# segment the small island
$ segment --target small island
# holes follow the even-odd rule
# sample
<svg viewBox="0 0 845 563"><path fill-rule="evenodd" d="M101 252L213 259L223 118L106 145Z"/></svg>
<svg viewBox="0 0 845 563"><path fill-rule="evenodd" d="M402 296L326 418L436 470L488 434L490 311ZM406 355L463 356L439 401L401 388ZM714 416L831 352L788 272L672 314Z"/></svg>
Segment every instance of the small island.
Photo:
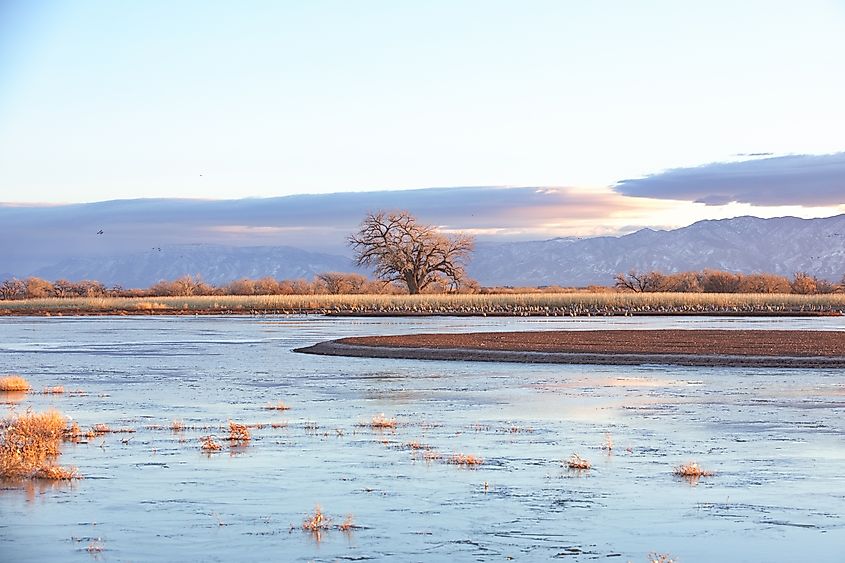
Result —
<svg viewBox="0 0 845 563"><path fill-rule="evenodd" d="M296 350L303 353L342 356L410 359L537 363L638 365L643 364L668 364L694 366L828 368L845 368L845 331L771 330L590 330L586 331L538 331L449 334L445 333L357 337L329 341Z"/></svg>

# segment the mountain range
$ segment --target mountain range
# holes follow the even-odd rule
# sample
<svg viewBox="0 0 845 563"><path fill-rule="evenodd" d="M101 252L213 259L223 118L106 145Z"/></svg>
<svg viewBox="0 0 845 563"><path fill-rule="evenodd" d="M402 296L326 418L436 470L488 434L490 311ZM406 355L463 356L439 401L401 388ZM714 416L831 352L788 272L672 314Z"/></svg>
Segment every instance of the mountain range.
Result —
<svg viewBox="0 0 845 563"><path fill-rule="evenodd" d="M512 285L516 286L546 284L583 286L593 284L609 285L612 281L614 274L631 270L673 272L713 269L745 273L773 273L790 277L797 272L804 272L836 282L845 274L845 214L827 218L807 219L788 217L765 219L747 216L729 219L700 221L686 227L668 231L645 229L621 237L600 237L581 239L556 239L541 241L479 245L470 272L483 284Z"/></svg>
<svg viewBox="0 0 845 563"><path fill-rule="evenodd" d="M804 219L793 217L764 219L747 216L729 219L700 221L689 226L672 230L644 229L619 237L569 238L521 242L479 242L469 265L469 274L483 285L535 286L540 285L578 286L611 284L616 273L632 270L672 272L716 269L746 273L768 272L788 276L800 271L833 281L839 281L845 273L845 218L844 214L826 218ZM46 279L92 279L128 287L145 287L163 279L174 279L185 274L198 275L208 283L221 284L240 278L271 276L281 279L309 278L326 271L355 271L351 256L312 252L288 246L233 246L213 244L155 246L147 251L95 257L68 257L61 262L29 272L16 272L18 276L33 274Z"/></svg>

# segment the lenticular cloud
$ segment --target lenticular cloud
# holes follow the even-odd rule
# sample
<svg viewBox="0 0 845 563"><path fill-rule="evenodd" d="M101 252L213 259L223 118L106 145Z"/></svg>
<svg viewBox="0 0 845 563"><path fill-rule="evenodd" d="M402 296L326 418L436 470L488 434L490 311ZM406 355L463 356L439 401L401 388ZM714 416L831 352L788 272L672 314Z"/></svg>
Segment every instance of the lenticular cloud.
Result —
<svg viewBox="0 0 845 563"><path fill-rule="evenodd" d="M845 204L845 152L826 155L792 155L726 163L713 163L697 167L673 169L643 178L622 180L614 188L616 192L627 196L692 201L712 205L722 205L733 202L764 206L794 205L807 206L825 206Z"/></svg>

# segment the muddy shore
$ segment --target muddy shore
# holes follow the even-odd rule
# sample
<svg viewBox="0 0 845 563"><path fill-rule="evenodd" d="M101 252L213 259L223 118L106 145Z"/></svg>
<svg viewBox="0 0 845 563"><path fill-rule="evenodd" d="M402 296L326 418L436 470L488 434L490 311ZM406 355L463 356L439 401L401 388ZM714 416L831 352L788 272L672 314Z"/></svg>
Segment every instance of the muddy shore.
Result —
<svg viewBox="0 0 845 563"><path fill-rule="evenodd" d="M555 331L443 334L417 334L397 336L357 337L324 342L295 351L323 355L408 359L491 361L530 363L592 364L636 365L641 364L669 364L695 366L833 368L845 368L845 331L739 330L602 330L598 331Z"/></svg>

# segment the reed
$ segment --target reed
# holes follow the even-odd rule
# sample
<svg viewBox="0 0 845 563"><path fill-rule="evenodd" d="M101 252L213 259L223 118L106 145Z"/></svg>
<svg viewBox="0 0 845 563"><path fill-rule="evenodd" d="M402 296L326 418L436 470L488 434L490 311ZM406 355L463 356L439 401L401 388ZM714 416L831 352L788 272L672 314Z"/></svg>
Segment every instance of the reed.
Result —
<svg viewBox="0 0 845 563"><path fill-rule="evenodd" d="M279 295L159 297L73 298L51 298L3 301L0 309L6 314L49 313L60 314L64 312L99 314L113 312L144 314L192 314L199 311L215 313L299 313L303 312L384 314L482 314L545 315L613 314L673 312L677 313L748 312L841 311L845 306L845 294L819 294L815 295L747 293L672 293L573 292L569 293L381 295Z"/></svg>

